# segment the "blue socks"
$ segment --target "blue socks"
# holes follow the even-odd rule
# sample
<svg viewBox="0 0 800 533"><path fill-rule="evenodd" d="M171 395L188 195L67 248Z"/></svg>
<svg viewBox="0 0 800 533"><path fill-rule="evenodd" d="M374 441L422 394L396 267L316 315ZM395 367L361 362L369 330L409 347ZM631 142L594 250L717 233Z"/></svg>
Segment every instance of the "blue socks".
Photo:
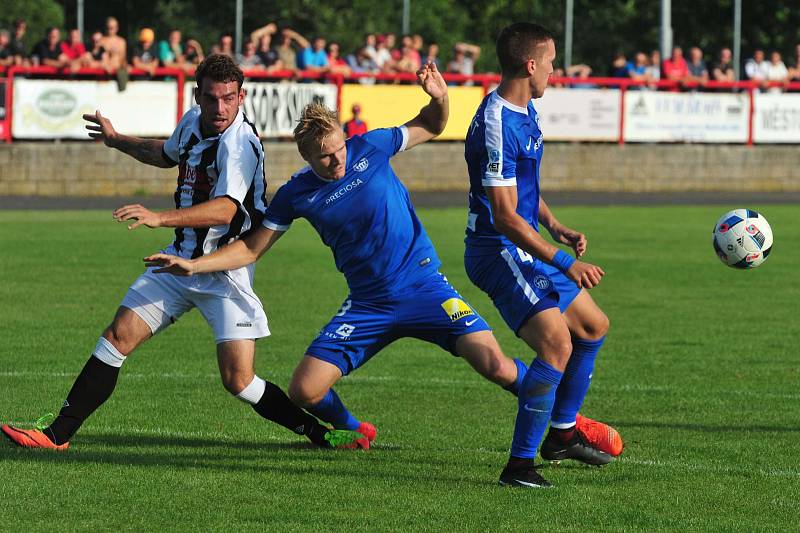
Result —
<svg viewBox="0 0 800 533"><path fill-rule="evenodd" d="M538 447L550 420L557 389L562 377L562 373L537 357L529 368L519 389L518 403L519 404L511 450L511 456L517 458L535 458Z"/></svg>
<svg viewBox="0 0 800 533"><path fill-rule="evenodd" d="M307 411L323 421L330 423L337 429L357 430L361 423L349 412L333 389L331 388L320 402L313 406L307 408Z"/></svg>
<svg viewBox="0 0 800 533"><path fill-rule="evenodd" d="M517 368L517 376L516 381L503 388L516 396L519 396L519 392L528 369L527 365L521 360L517 358L513 359L513 360Z"/></svg>
<svg viewBox="0 0 800 533"><path fill-rule="evenodd" d="M606 337L595 340L587 340L572 337L573 350L562 380L557 392L552 414L552 426L558 428L568 428L575 424L576 416L581 407L589 388L597 355Z"/></svg>

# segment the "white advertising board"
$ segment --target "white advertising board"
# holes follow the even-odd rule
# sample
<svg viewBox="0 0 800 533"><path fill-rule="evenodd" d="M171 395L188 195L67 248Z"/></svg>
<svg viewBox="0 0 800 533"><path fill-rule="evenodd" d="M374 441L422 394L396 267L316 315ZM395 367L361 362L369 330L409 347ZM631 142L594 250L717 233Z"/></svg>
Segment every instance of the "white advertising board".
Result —
<svg viewBox="0 0 800 533"><path fill-rule="evenodd" d="M245 80L244 86L245 94L244 111L248 119L254 123L259 134L263 138L290 137L304 107L311 102L321 102L331 109L337 109L338 88L335 84L283 82L262 82ZM184 112L194 105L194 82L187 82L184 95Z"/></svg>
<svg viewBox="0 0 800 533"><path fill-rule="evenodd" d="M754 93L753 139L754 143L800 143L800 94L770 93Z"/></svg>
<svg viewBox="0 0 800 533"><path fill-rule="evenodd" d="M534 101L534 105L540 117L540 127L546 140L617 141L619 137L621 106L619 89L574 89L548 88L542 98Z"/></svg>
<svg viewBox="0 0 800 533"><path fill-rule="evenodd" d="M14 91L12 125L12 134L15 138L48 139L64 138L83 139L88 138L82 114L98 111L110 119L116 130L125 134L156 137L168 137L176 126L177 102L176 84L172 82L144 81L131 81L124 92L118 92L116 81L106 81L28 80L30 79L14 79Z"/></svg>
<svg viewBox="0 0 800 533"><path fill-rule="evenodd" d="M744 143L748 140L749 112L749 99L747 94L697 93L679 93L644 90L640 91L627 91L625 100L624 135L626 142L698 142L721 143Z"/></svg>

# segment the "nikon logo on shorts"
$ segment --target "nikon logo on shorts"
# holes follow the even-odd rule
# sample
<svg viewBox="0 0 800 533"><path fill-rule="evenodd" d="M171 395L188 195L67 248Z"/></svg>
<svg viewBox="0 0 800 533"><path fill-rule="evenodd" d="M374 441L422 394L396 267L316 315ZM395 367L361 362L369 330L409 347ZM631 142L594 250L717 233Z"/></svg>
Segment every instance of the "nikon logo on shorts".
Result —
<svg viewBox="0 0 800 533"><path fill-rule="evenodd" d="M441 304L441 306L448 315L453 323L454 322L465 316L472 315L475 314L470 307L462 300L458 298L450 298Z"/></svg>

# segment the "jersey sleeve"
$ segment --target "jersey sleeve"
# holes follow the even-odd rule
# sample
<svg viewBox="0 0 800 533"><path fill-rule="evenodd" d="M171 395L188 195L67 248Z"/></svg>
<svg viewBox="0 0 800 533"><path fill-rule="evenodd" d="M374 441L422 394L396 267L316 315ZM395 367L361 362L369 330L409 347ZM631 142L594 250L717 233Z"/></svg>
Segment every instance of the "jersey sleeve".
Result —
<svg viewBox="0 0 800 533"><path fill-rule="evenodd" d="M169 161L173 166L179 164L180 152L180 138L185 128L188 127L191 120L196 119L198 113L193 109L191 109L185 113L178 125L162 147L162 154L166 161Z"/></svg>
<svg viewBox="0 0 800 533"><path fill-rule="evenodd" d="M272 200L269 204L262 222L262 225L268 229L278 231L287 231L296 217L297 219L292 201L292 193L290 187L291 180L279 188Z"/></svg>
<svg viewBox="0 0 800 533"><path fill-rule="evenodd" d="M238 137L232 137L219 144L216 161L217 165L218 177L211 194L211 198L228 197L240 205L243 203L248 191L252 185L256 175L263 176L263 162L263 153L258 145L249 139Z"/></svg>
<svg viewBox="0 0 800 533"><path fill-rule="evenodd" d="M408 142L408 128L404 125L399 127L377 129L368 132L362 136L364 140L386 154L391 157L397 153L405 150Z"/></svg>
<svg viewBox="0 0 800 533"><path fill-rule="evenodd" d="M487 117L485 133L485 148L481 159L482 169L482 183L483 187L510 186L516 186L516 163L519 149L517 141L511 129L503 127L502 123L495 124Z"/></svg>

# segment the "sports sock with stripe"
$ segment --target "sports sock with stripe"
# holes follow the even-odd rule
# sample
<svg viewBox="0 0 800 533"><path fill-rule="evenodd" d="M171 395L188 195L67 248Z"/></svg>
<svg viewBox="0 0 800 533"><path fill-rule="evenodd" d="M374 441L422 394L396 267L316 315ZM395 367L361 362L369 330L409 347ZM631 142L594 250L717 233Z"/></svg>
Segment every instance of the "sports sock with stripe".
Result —
<svg viewBox="0 0 800 533"><path fill-rule="evenodd" d="M572 342L573 350L561 381L556 393L556 397L553 407L551 426L555 428L565 429L575 425L576 417L588 392L597 355L603 344L605 337L595 340L586 340L573 337Z"/></svg>
<svg viewBox="0 0 800 533"><path fill-rule="evenodd" d="M537 357L530 366L523 381L518 398L518 410L510 455L514 458L534 458L540 442L549 422L557 387L562 377L562 373L544 361Z"/></svg>
<svg viewBox="0 0 800 533"><path fill-rule="evenodd" d="M320 419L330 423L337 429L357 430L361 423L349 412L333 389L331 388L320 402L308 408L308 411Z"/></svg>
<svg viewBox="0 0 800 533"><path fill-rule="evenodd" d="M272 421L300 435L304 435L315 444L322 446L328 446L325 437L328 429L321 425L318 420L295 405L278 386L256 376L251 384L243 393L255 383L260 387L260 382L263 382L263 394L254 402L255 398L244 398L241 393L237 396L244 401L251 404L254 410L265 419Z"/></svg>

